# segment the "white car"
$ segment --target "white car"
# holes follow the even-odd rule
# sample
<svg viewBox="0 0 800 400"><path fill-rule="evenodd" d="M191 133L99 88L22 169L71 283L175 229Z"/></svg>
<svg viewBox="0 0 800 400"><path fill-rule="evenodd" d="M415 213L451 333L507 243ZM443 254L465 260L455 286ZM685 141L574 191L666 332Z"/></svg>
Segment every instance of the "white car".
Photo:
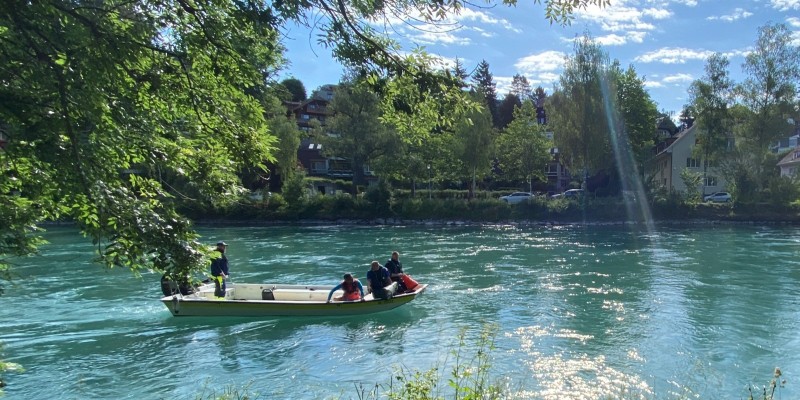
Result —
<svg viewBox="0 0 800 400"><path fill-rule="evenodd" d="M727 203L732 201L732 199L731 195L727 192L717 192L710 195L704 196L704 201L709 202L723 202Z"/></svg>
<svg viewBox="0 0 800 400"><path fill-rule="evenodd" d="M516 204L527 201L529 199L533 198L533 194L528 192L515 192L511 194L506 196L501 196L499 199L509 204Z"/></svg>

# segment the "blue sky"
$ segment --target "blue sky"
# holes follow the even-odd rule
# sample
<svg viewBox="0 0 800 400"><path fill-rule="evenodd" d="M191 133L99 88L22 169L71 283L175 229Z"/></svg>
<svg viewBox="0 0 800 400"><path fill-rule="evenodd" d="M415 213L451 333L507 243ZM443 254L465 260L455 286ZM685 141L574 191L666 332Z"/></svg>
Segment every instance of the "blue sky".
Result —
<svg viewBox="0 0 800 400"><path fill-rule="evenodd" d="M573 53L573 39L587 31L601 45L611 58L619 60L623 66L633 65L640 76L645 76L647 89L660 110L679 112L689 99L687 90L691 82L702 77L706 58L714 52L721 52L729 57L731 78L738 83L744 79L741 66L746 55L756 41L759 27L769 23L784 23L794 32L795 44L800 44L800 0L611 0L611 6L604 8L593 7L577 12L571 26L550 25L544 18L544 7L529 0L520 0L516 7L499 6L466 9L439 25L425 25L407 20L395 19L374 27L385 30L408 51L418 46L440 57L445 65L451 65L456 58L460 59L468 71L472 71L483 58L488 62L501 98L507 91L513 75L518 73L527 77L533 87L542 86L550 93L562 70L564 57ZM321 32L295 27L285 32L285 44L290 65L280 78L292 76L303 81L309 94L320 85L338 82L343 69L330 55L330 51L316 43L316 36Z"/></svg>

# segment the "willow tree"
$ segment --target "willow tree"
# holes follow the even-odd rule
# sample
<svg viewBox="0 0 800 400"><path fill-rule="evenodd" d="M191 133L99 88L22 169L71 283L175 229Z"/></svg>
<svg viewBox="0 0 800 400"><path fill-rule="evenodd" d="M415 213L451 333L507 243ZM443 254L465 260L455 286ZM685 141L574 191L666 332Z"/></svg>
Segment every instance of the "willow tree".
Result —
<svg viewBox="0 0 800 400"><path fill-rule="evenodd" d="M573 55L566 57L564 69L554 92L547 100L553 106L548 108L550 125L554 127L555 136L554 141L562 156L562 160L574 171L582 171L584 185L588 174L613 167L613 157L610 145L610 133L604 96L614 96L613 89L604 91L602 85L609 83L609 59L607 53L587 34L575 40Z"/></svg>

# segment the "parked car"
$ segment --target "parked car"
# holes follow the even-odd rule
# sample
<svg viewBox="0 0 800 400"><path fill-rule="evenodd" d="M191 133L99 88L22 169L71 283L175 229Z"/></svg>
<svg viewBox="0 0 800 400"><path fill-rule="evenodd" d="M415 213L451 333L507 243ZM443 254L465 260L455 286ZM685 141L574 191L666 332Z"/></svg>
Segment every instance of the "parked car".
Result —
<svg viewBox="0 0 800 400"><path fill-rule="evenodd" d="M704 196L704 201L709 202L723 202L727 203L732 201L732 199L731 195L727 192L717 192L710 195Z"/></svg>
<svg viewBox="0 0 800 400"><path fill-rule="evenodd" d="M501 196L499 199L509 204L517 204L528 200L533 198L533 194L528 192L515 192L505 196Z"/></svg>
<svg viewBox="0 0 800 400"><path fill-rule="evenodd" d="M583 196L584 194L584 190L582 189L570 189L566 191L563 194L565 198L579 198Z"/></svg>

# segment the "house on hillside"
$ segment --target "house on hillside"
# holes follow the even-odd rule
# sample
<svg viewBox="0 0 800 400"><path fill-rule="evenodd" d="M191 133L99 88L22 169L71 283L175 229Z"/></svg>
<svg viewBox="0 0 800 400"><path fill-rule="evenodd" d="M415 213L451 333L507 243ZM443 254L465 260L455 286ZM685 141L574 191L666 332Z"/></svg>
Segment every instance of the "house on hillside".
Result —
<svg viewBox="0 0 800 400"><path fill-rule="evenodd" d="M336 85L324 85L313 92L311 99L301 102L285 102L290 113L294 115L299 129L307 134L302 140L297 153L299 163L306 171L308 176L324 178L350 180L353 176L352 164L349 159L338 157L328 157L323 154L323 145L310 136L314 120L319 122L319 126L324 127L333 114L329 107L330 102L333 98ZM316 181L314 189L320 193L325 194L335 193L337 189L334 183L322 181ZM364 174L367 180L371 184L377 180L368 166L364 166Z"/></svg>
<svg viewBox="0 0 800 400"><path fill-rule="evenodd" d="M685 129L656 146L656 155L651 161L651 172L655 179L655 183L671 191L686 192L686 186L680 176L682 171L687 168L694 172L702 174L705 161L694 157L693 151L697 142L697 124ZM727 184L713 165L708 165L705 179L700 190L702 194L709 194L723 190Z"/></svg>
<svg viewBox="0 0 800 400"><path fill-rule="evenodd" d="M796 147L780 160L777 165L780 170L780 176L786 176L788 177L797 176L800 171L800 146L796 146Z"/></svg>
<svg viewBox="0 0 800 400"><path fill-rule="evenodd" d="M310 134L312 129L312 121L317 120L323 126L325 125L326 121L331 115L328 110L328 105L329 101L321 99L315 99L313 98L299 103L291 102L287 102L287 107L291 107L290 111L294 116L299 129L307 134Z"/></svg>

